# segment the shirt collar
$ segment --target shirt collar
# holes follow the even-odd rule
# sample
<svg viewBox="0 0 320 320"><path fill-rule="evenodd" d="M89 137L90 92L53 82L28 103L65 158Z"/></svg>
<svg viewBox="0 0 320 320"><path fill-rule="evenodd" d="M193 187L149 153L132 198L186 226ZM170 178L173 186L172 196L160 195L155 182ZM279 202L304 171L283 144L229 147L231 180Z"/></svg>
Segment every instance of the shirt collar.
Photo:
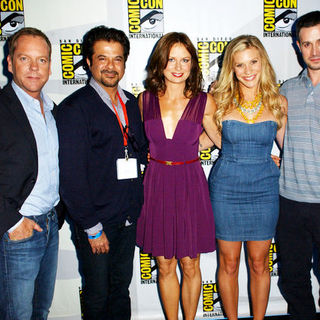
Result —
<svg viewBox="0 0 320 320"><path fill-rule="evenodd" d="M13 81L12 81L11 86L12 84L12 87L22 104L26 103L29 105L33 105L35 102L38 103L40 102L36 99L32 97L21 88ZM43 107L45 111L50 111L53 109L54 105L53 101L41 90L40 95L41 98L43 102Z"/></svg>
<svg viewBox="0 0 320 320"><path fill-rule="evenodd" d="M102 99L102 100L107 99L112 104L111 99L109 95L101 86L92 76L89 82L89 84L95 89ZM125 94L125 93L122 88L118 85L118 92L124 104L126 104L126 103L129 99Z"/></svg>
<svg viewBox="0 0 320 320"><path fill-rule="evenodd" d="M311 79L309 77L307 68L306 68L301 72L300 76L301 82L302 80L307 87L310 83L311 85Z"/></svg>

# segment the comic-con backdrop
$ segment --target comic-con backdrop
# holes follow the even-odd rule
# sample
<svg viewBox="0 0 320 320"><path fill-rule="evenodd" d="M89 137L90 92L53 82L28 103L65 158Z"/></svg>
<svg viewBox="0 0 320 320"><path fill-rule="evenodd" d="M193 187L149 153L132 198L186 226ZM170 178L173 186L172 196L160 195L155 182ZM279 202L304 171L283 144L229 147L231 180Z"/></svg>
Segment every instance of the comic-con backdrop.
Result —
<svg viewBox="0 0 320 320"><path fill-rule="evenodd" d="M136 95L143 90L143 81L145 77L145 67L152 49L158 39L165 33L172 31L182 31L188 34L198 51L200 65L204 79L204 91L216 77L219 67L220 57L226 45L232 38L241 34L252 34L258 36L266 47L277 75L279 84L302 71L292 44L291 27L297 17L309 11L319 9L319 0L146 0L0 0L0 44L4 49L0 51L2 61L5 58L5 40L13 33L25 26L31 26L39 28L47 34L53 44L52 65L52 74L45 90L56 103L86 83L87 76L82 66L81 43L83 34L92 27L102 24L121 29L127 34L131 42L131 51L126 68L126 74L120 85ZM81 318L81 281L78 271L78 264L71 236L69 225L65 224L61 231L58 274L53 304L49 319L77 320ZM153 258L140 252L137 247L135 256L134 273L131 288L133 319L164 319L158 297L156 281L157 268ZM216 282L217 261L215 252L201 256L202 282L202 291L199 303L197 318L223 319ZM277 287L278 272L276 243L271 244L269 266L272 280L268 311L269 315L286 313L286 305ZM247 274L244 253L241 262L239 281L240 288L239 309L240 316L250 315L248 299ZM207 175L218 153L217 150L207 150L201 153L201 161ZM314 293L317 301L319 287L315 276L312 274ZM4 69L0 77L0 86L7 84L7 74Z"/></svg>

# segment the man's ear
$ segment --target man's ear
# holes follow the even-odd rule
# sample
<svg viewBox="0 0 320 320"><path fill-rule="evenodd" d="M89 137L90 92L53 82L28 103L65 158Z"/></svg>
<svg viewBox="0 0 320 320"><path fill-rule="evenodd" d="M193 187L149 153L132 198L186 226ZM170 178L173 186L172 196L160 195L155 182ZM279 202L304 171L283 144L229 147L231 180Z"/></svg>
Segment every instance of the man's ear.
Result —
<svg viewBox="0 0 320 320"><path fill-rule="evenodd" d="M12 60L10 55L8 55L7 58L8 67L8 71L11 73L13 73L12 68Z"/></svg>
<svg viewBox="0 0 320 320"><path fill-rule="evenodd" d="M296 43L300 51L301 51L301 48L300 43L297 39Z"/></svg>

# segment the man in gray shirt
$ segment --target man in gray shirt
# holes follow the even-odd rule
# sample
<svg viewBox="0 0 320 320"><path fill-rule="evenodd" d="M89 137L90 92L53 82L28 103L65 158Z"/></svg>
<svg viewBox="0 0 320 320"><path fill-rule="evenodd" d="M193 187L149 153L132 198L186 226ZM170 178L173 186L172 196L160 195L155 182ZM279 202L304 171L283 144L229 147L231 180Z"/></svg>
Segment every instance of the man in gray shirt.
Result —
<svg viewBox="0 0 320 320"><path fill-rule="evenodd" d="M313 244L320 248L320 11L314 11L301 16L296 25L297 44L307 68L296 77L285 82L281 88L281 93L288 99L288 118L283 153L283 161L281 166L280 189L280 213L277 231L277 240L280 262L280 270L279 287L281 292L288 304L288 312L294 320L306 320L315 319L316 313L310 278L312 263Z"/></svg>

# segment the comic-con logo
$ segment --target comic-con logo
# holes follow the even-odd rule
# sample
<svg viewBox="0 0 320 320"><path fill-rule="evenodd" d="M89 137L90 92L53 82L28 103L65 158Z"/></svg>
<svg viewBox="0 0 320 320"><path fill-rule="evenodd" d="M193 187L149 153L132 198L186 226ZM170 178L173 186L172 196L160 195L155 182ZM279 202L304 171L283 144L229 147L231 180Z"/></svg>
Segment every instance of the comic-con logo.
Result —
<svg viewBox="0 0 320 320"><path fill-rule="evenodd" d="M131 83L131 93L136 97L138 97L141 92L144 91L144 86L136 83Z"/></svg>
<svg viewBox="0 0 320 320"><path fill-rule="evenodd" d="M127 0L128 4L128 14L129 34L129 38L159 38L163 35L164 29L164 21L163 4L163 0Z"/></svg>
<svg viewBox="0 0 320 320"><path fill-rule="evenodd" d="M157 278L156 271L157 267L155 259L150 254L146 254L141 251L140 252L140 272L141 284L148 284L155 283L157 282Z"/></svg>
<svg viewBox="0 0 320 320"><path fill-rule="evenodd" d="M275 243L271 243L269 250L269 267L270 275L273 276L278 276L278 265L277 250L276 245Z"/></svg>
<svg viewBox="0 0 320 320"><path fill-rule="evenodd" d="M63 84L67 85L72 84L85 84L88 78L87 73L84 68L84 63L81 48L81 44L78 40L73 42L70 40L60 40L60 50L61 60L62 76Z"/></svg>
<svg viewBox="0 0 320 320"><path fill-rule="evenodd" d="M264 37L290 37L292 33L291 34L291 29L294 22L297 18L297 0L264 0L264 8L263 33Z"/></svg>
<svg viewBox="0 0 320 320"><path fill-rule="evenodd" d="M201 151L200 154L200 159L201 163L203 166L206 165L210 166L213 165L216 160L218 156L218 149L214 147L213 148L209 148Z"/></svg>
<svg viewBox="0 0 320 320"><path fill-rule="evenodd" d="M207 282L203 282L202 285L202 303L203 317L206 318L210 318L216 316L223 316L223 312L221 306L221 299L218 293L217 287L217 283Z"/></svg>
<svg viewBox="0 0 320 320"><path fill-rule="evenodd" d="M222 54L226 46L231 39L229 36L229 38L223 37L213 38L213 40L201 39L197 38L197 48L199 64L204 79L205 85L205 89L208 89L209 85L215 80L218 74L222 61Z"/></svg>
<svg viewBox="0 0 320 320"><path fill-rule="evenodd" d="M24 11L23 0L0 0L0 40L5 41L13 34L24 27Z"/></svg>

